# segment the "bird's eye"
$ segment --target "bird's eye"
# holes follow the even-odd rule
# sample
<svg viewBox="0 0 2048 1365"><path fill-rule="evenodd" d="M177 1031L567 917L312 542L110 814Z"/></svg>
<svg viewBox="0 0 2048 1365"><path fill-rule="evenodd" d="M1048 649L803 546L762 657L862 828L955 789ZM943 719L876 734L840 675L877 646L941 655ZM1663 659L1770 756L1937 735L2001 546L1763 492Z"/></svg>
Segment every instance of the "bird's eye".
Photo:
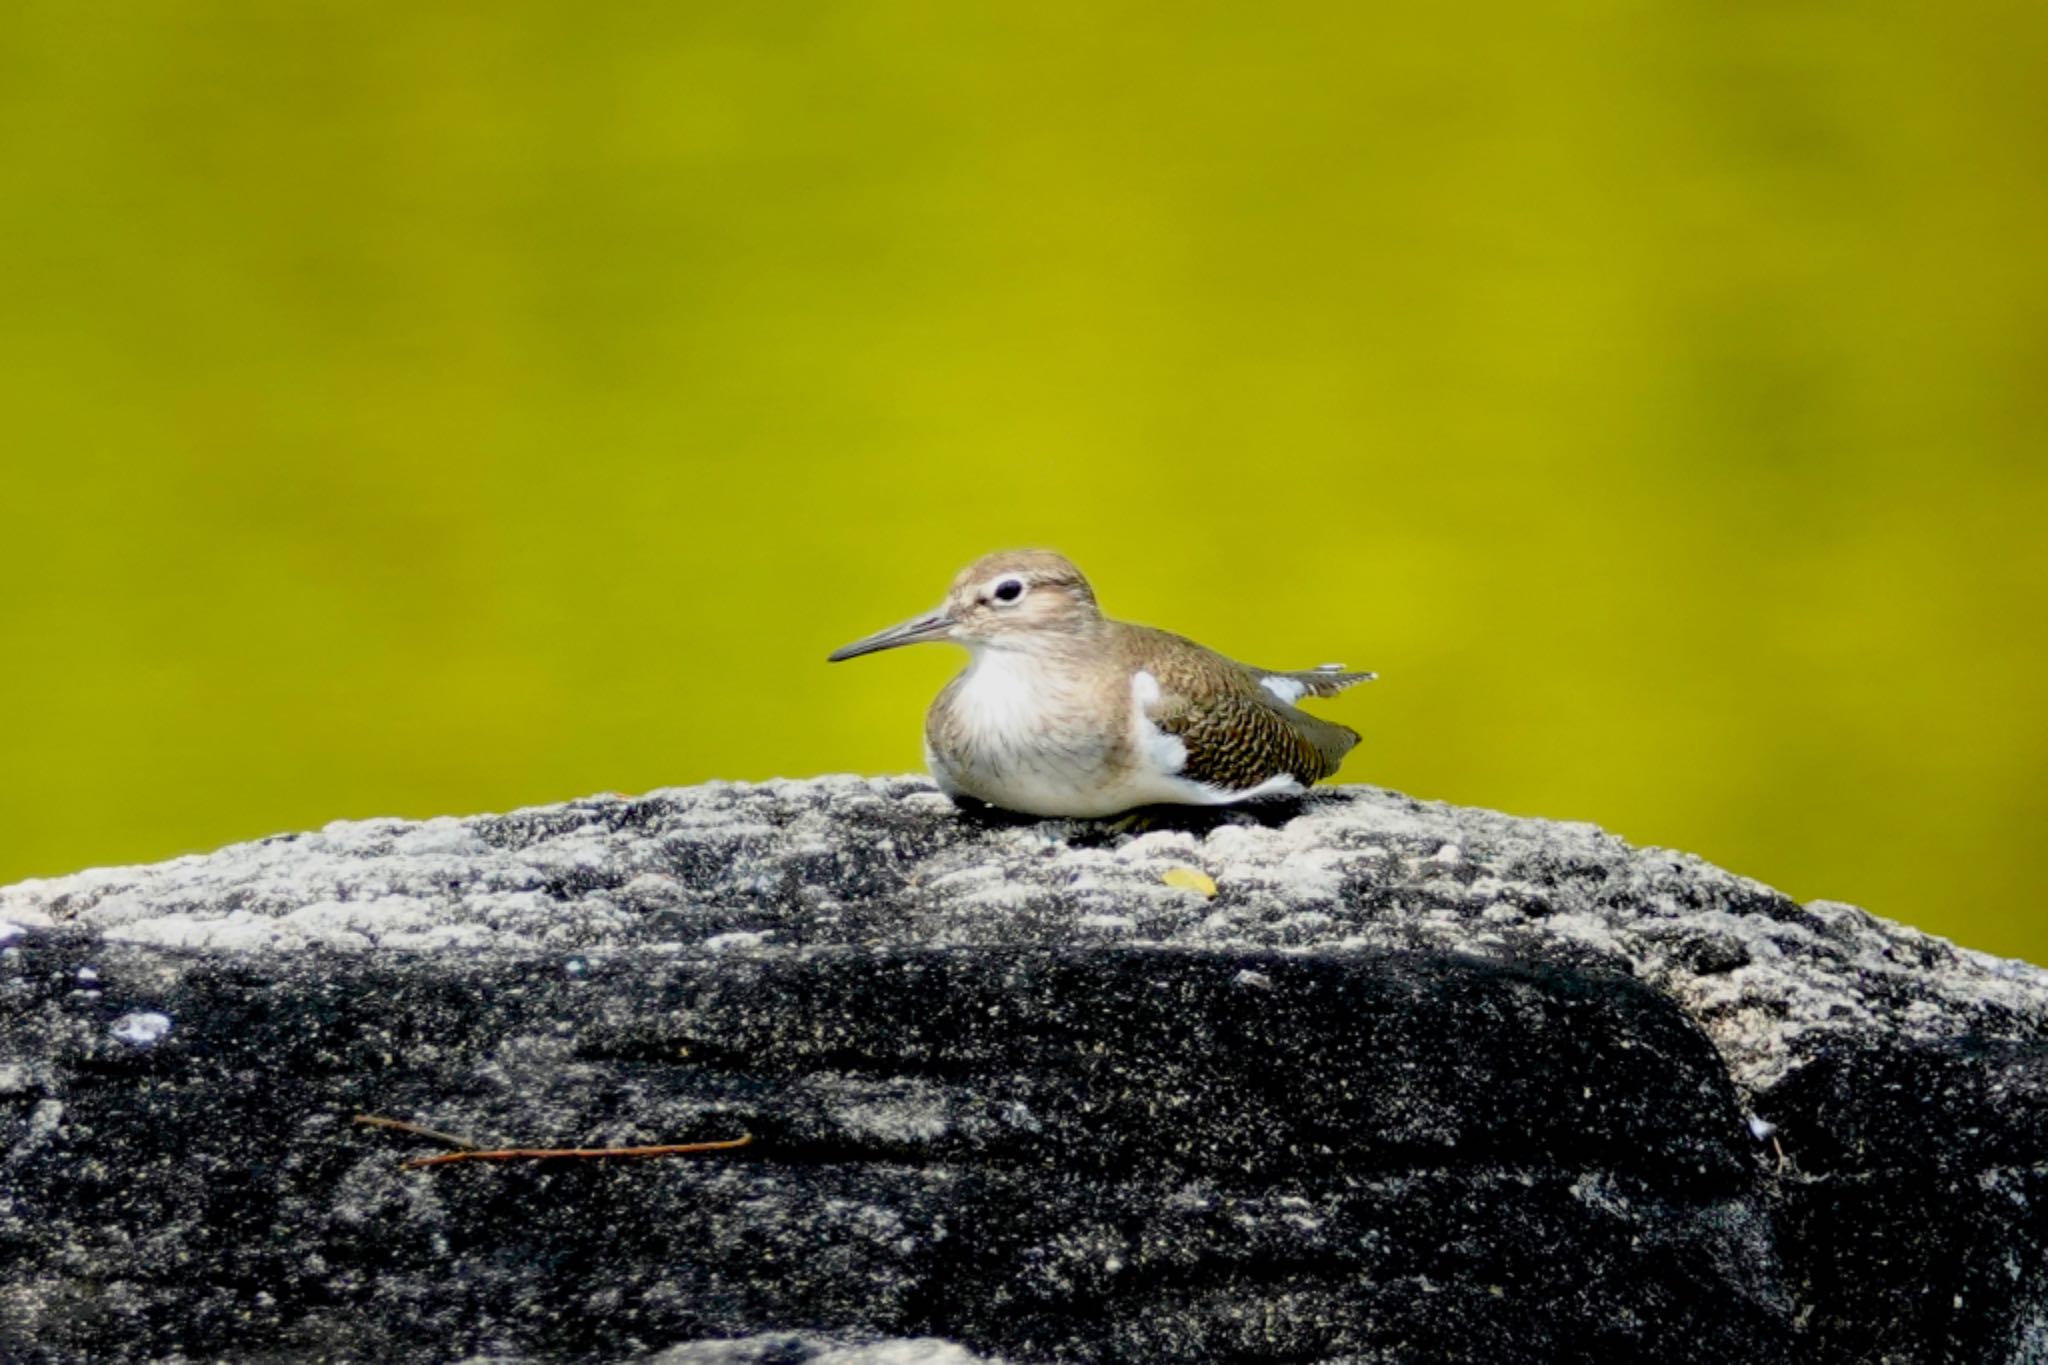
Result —
<svg viewBox="0 0 2048 1365"><path fill-rule="evenodd" d="M1005 603L1012 603L1021 598L1025 589L1022 580L1014 578L1008 578L998 582L993 588L992 593L994 600Z"/></svg>

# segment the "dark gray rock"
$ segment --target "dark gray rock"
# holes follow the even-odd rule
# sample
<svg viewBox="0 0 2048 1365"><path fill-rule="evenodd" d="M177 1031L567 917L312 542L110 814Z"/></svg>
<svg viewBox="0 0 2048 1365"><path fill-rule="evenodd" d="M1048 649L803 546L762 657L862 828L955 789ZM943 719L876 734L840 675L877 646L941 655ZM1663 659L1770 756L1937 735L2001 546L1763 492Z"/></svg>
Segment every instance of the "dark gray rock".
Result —
<svg viewBox="0 0 2048 1365"><path fill-rule="evenodd" d="M0 891L0 1359L551 1360L967 1365L975 1361L2014 1361L2048 1359L2046 976L1823 902L1805 906L1683 855L1632 848L1594 829L1433 805L1359 787L1138 834L959 813L921 781L832 779L615 797L476 819L342 824L148 868L106 869ZM654 1143L755 1135L746 1150L681 1159L396 1168L432 1146L349 1122L369 1111L519 1146ZM1177 868L1213 878L1214 898L1164 879Z"/></svg>

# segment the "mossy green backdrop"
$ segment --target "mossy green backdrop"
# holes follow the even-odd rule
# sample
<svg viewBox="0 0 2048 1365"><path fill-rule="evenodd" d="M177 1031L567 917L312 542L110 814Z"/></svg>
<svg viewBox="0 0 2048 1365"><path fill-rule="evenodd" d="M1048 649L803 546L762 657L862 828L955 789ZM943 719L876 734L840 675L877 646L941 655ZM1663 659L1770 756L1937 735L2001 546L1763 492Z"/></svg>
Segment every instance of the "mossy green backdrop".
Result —
<svg viewBox="0 0 2048 1365"><path fill-rule="evenodd" d="M1636 840L1684 847L1801 895L1849 899L1981 947L2048 960L2038 874L2044 816L2048 465L2048 7L2031 0L1924 5L1609 3L1434 5L309 3L16 0L0 9L0 407L5 520L0 546L0 880L169 855L345 816L463 812L710 779L915 768L921 710L959 658L935 647L826 668L827 649L934 602L957 565L992 547L1055 545L1090 571L1108 608L1274 667L1342 659L1384 678L1322 709L1365 732L1345 776L1432 797L1602 823Z"/></svg>

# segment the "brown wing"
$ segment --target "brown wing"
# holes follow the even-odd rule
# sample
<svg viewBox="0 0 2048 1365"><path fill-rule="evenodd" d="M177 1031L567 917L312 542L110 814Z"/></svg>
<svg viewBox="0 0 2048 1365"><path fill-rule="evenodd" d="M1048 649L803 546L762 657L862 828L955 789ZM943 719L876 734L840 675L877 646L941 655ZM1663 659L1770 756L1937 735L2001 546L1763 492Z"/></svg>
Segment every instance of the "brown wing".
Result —
<svg viewBox="0 0 2048 1365"><path fill-rule="evenodd" d="M1176 635L1142 629L1142 663L1159 681L1161 696L1147 713L1160 729L1183 740L1188 753L1182 776L1229 791L1241 791L1286 774L1306 786L1331 775L1359 737L1352 730L1307 714L1281 701L1258 682L1259 673Z"/></svg>

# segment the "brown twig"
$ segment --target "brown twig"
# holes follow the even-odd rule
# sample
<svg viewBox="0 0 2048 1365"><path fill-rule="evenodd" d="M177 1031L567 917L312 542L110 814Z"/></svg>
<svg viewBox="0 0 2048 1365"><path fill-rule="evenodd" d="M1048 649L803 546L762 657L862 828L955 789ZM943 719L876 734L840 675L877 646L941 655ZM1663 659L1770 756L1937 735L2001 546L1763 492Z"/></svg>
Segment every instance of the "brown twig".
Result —
<svg viewBox="0 0 2048 1365"><path fill-rule="evenodd" d="M458 1148L471 1149L481 1148L482 1144L465 1137L430 1128L404 1120L360 1113L353 1116L353 1122L361 1126L377 1127L412 1134Z"/></svg>
<svg viewBox="0 0 2048 1365"><path fill-rule="evenodd" d="M467 1161L504 1161L530 1159L583 1159L654 1158L731 1150L747 1146L754 1140L751 1134L744 1134L736 1139L693 1143L644 1146L583 1148L516 1148L463 1150L435 1156L409 1159L399 1165L403 1171Z"/></svg>

